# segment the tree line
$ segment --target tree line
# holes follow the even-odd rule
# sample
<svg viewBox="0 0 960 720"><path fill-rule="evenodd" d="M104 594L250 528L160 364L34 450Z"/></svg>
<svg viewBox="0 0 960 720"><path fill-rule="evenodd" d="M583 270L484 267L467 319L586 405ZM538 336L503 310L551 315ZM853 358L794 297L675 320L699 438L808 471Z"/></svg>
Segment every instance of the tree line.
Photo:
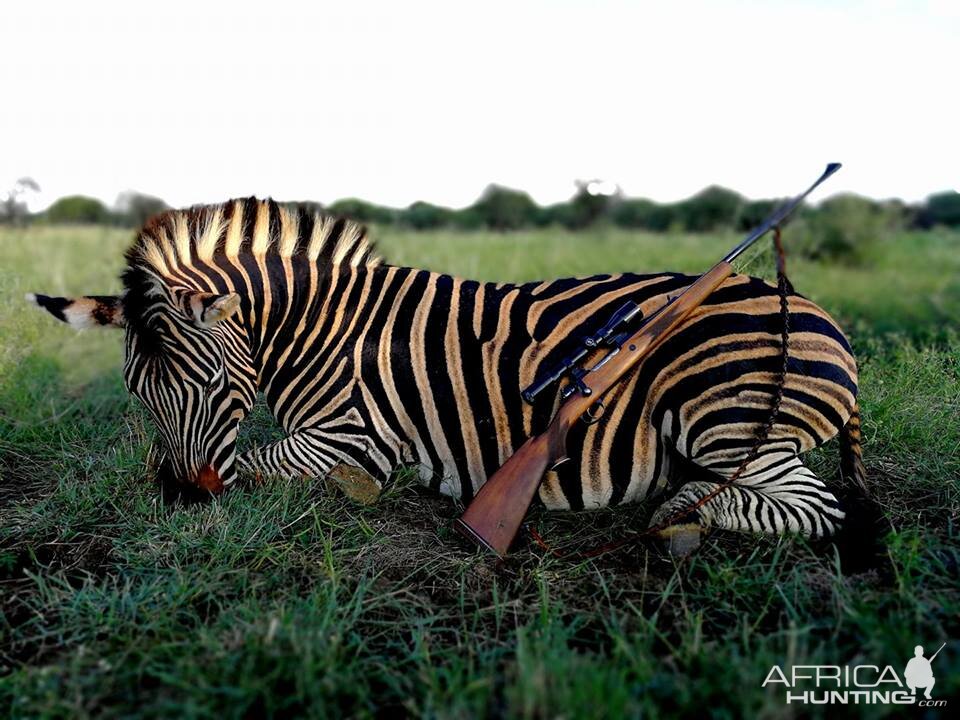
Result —
<svg viewBox="0 0 960 720"><path fill-rule="evenodd" d="M724 229L749 230L761 222L781 199L750 200L727 188L711 186L687 199L673 203L658 203L649 199L624 197L621 193L603 194L591 191L593 183L577 183L577 193L569 201L543 206L537 205L527 193L491 184L475 203L463 209L453 209L425 202L416 202L404 209L389 208L357 199L342 199L331 204L325 209L367 223L399 226L414 229L443 228L509 230L556 226L576 231L598 223L605 223L624 228L652 231L710 232ZM854 195L839 195L822 202L816 209L805 207L805 214L810 215L822 211L827 214L852 213L900 227L928 229L940 225L960 228L960 193L950 191L929 196L923 203L911 205L898 200L877 201Z"/></svg>
<svg viewBox="0 0 960 720"><path fill-rule="evenodd" d="M21 178L5 194L0 206L0 224L21 225L37 223L60 224L96 224L135 228L143 225L152 216L170 208L162 199L149 195L132 191L119 194L113 207L109 208L99 199L82 195L72 195L59 198L46 210L36 213L30 213L24 198L29 192L40 192L40 185L31 178Z"/></svg>
<svg viewBox="0 0 960 720"><path fill-rule="evenodd" d="M596 182L578 182L576 192L570 200L541 207L526 192L490 184L476 202L465 208L455 209L420 201L405 208L388 207L353 198L339 200L326 206L311 202L314 207L366 223L421 230L448 228L467 230L489 229L499 231L552 227L579 230L598 224L655 232L710 232L720 230L747 230L757 225L777 205L778 199L750 200L727 188L711 186L682 201L662 204L648 199L626 197L618 192L609 195L596 191ZM865 229L888 228L931 228L937 226L960 227L960 193L950 191L929 196L923 203L911 205L898 200L876 201L850 194L830 197L815 208L806 207L799 217L808 224L824 226L860 223ZM0 222L44 222L56 224L106 224L129 227L140 227L150 216L169 208L163 199L135 192L123 193L111 209L96 198L76 195L60 198L44 211L30 215L21 197L26 191L39 188L34 181L23 177L0 205Z"/></svg>

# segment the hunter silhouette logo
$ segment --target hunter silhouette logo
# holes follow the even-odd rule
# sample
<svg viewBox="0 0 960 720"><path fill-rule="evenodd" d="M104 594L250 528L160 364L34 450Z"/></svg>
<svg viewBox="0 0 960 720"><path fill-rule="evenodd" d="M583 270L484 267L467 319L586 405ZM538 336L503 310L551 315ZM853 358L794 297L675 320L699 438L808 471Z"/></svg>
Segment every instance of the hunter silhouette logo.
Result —
<svg viewBox="0 0 960 720"><path fill-rule="evenodd" d="M908 661L901 677L891 665L882 666L871 664L845 665L794 665L783 668L778 665L772 666L761 686L782 689L786 704L808 704L817 705L840 704L862 705L881 704L912 705L919 707L942 707L947 705L947 700L932 700L931 692L935 684L932 663L945 646L945 641L930 658L924 657L924 647L919 645L914 648L914 657ZM923 697L918 697L917 690L923 690Z"/></svg>
<svg viewBox="0 0 960 720"><path fill-rule="evenodd" d="M931 700L931 691L935 683L935 679L931 665L933 661L946 644L945 642L928 660L923 656L924 652L923 647L919 645L915 647L914 657L909 660L904 671L904 679L914 696L918 688L924 690L924 696L927 700Z"/></svg>

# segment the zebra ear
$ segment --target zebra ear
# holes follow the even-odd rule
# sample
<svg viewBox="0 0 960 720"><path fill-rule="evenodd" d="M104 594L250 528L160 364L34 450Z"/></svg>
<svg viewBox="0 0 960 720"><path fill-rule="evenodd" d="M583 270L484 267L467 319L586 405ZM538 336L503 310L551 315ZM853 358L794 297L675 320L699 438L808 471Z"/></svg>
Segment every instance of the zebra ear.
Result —
<svg viewBox="0 0 960 720"><path fill-rule="evenodd" d="M27 301L45 310L58 319L77 329L96 327L112 327L121 328L125 326L122 304L118 296L84 296L77 298L53 297L41 294L29 293L25 296Z"/></svg>
<svg viewBox="0 0 960 720"><path fill-rule="evenodd" d="M218 323L228 318L239 310L241 302L239 294L233 293L222 295L212 293L196 292L191 292L184 299L185 308L189 316L197 326L205 328L212 328Z"/></svg>

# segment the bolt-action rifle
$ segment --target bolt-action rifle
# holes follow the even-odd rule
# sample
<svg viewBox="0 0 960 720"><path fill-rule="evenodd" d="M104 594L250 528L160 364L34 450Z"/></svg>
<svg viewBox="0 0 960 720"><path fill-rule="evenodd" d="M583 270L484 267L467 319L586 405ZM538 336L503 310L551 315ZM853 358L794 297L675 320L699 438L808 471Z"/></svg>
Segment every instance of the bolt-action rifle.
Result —
<svg viewBox="0 0 960 720"><path fill-rule="evenodd" d="M783 222L812 191L840 168L840 163L831 163L817 180L802 194L783 204L711 269L643 321L638 330L632 334L621 329L640 314L640 307L631 301L619 309L602 328L582 340L582 346L522 392L523 399L530 404L542 392L566 376L569 382L560 390L561 404L545 432L527 440L481 488L461 518L453 526L468 539L500 556L505 555L523 520L546 471L566 459L566 436L575 422L585 417L590 421L597 419L603 411L602 399L605 393L663 341L734 272L732 262L766 233ZM608 353L588 369L579 364L591 351L607 348Z"/></svg>

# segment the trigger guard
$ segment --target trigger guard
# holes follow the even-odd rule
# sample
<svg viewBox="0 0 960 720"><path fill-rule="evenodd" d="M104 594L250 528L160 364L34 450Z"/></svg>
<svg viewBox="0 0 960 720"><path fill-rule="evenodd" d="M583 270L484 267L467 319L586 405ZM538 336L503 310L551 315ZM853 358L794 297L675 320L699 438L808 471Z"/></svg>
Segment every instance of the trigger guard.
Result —
<svg viewBox="0 0 960 720"><path fill-rule="evenodd" d="M603 400L599 400L588 408L581 417L581 420L587 425L591 425L597 423L602 417L605 410L605 406ZM597 408L596 413L593 412L594 408Z"/></svg>

